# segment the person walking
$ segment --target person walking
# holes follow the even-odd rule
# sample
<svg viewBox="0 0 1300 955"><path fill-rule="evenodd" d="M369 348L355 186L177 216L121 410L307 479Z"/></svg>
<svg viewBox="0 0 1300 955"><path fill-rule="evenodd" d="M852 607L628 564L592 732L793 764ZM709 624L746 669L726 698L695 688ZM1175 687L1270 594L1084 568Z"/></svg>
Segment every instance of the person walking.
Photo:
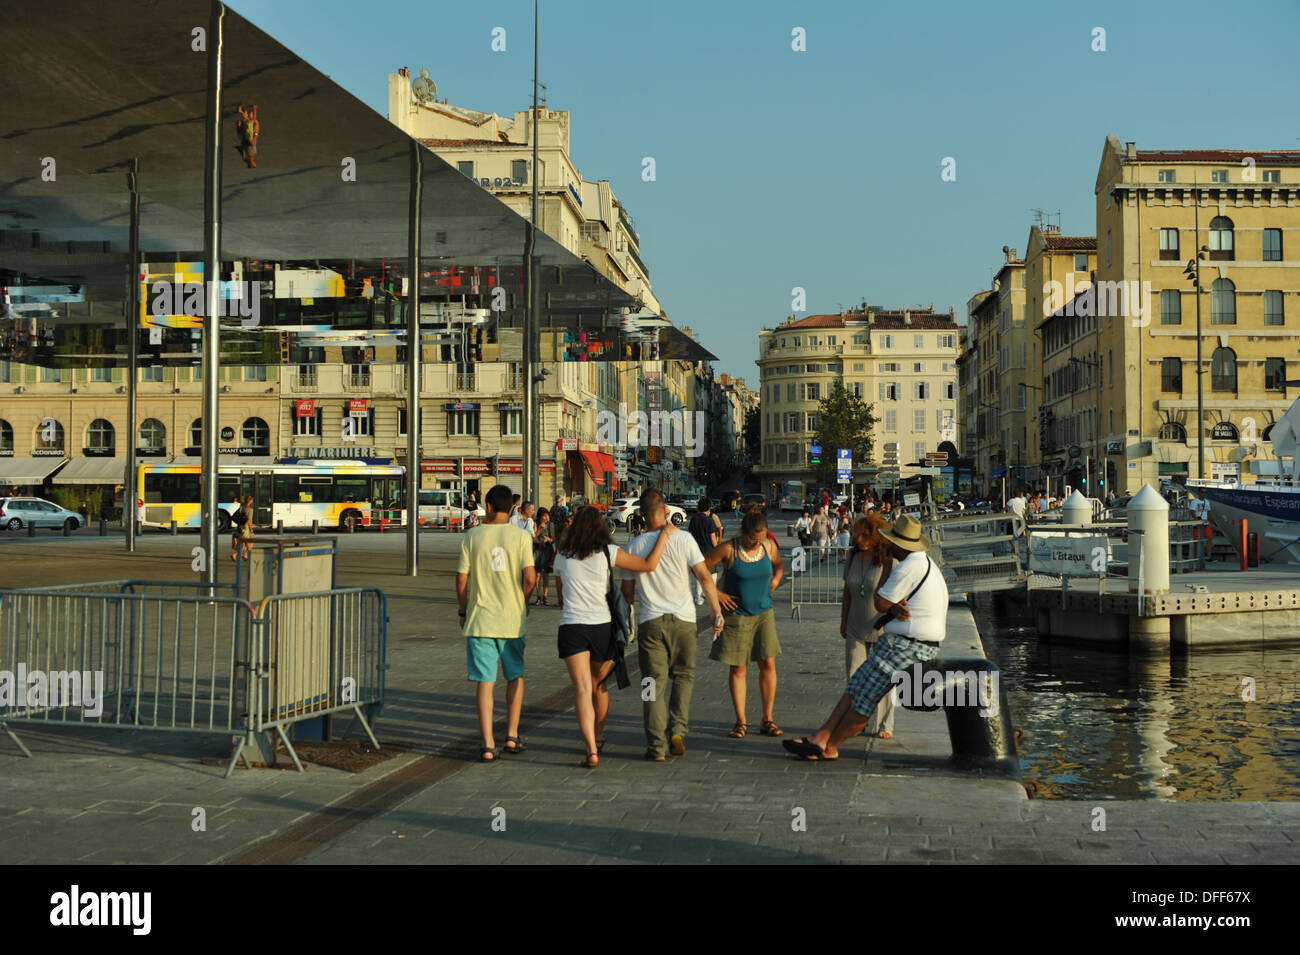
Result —
<svg viewBox="0 0 1300 955"><path fill-rule="evenodd" d="M637 573L652 572L658 567L668 541L677 530L669 522L658 532L655 544L646 558L635 556L613 544L611 531L596 507L585 507L576 514L555 562L557 593L562 599L563 611L557 637L560 658L564 660L573 686L576 715L587 753L581 766L594 768L605 745L605 728L610 702L606 683L617 652L607 594L614 567Z"/></svg>
<svg viewBox="0 0 1300 955"><path fill-rule="evenodd" d="M812 521L812 535L813 541L819 551L819 557L824 559L829 544L830 528L826 505L822 504L818 506Z"/></svg>
<svg viewBox="0 0 1300 955"><path fill-rule="evenodd" d="M879 703L894 687L894 672L906 671L915 664L927 662L938 656L946 633L948 590L942 574L927 553L931 542L921 534L921 523L907 513L898 517L890 530L880 532L889 543L895 563L887 580L876 589L875 608L892 616L869 656L850 678L846 689L826 721L813 735L783 742L783 746L797 758L809 760L833 760L839 758L838 747L847 739L862 732Z"/></svg>
<svg viewBox="0 0 1300 955"><path fill-rule="evenodd" d="M707 554L719 543L722 533L721 521L711 511L711 502L706 498L701 498L697 505L697 512L691 518L688 524L688 531L697 543L702 554ZM692 579L692 588L697 606L703 605L704 601L703 589Z"/></svg>
<svg viewBox="0 0 1300 955"><path fill-rule="evenodd" d="M698 624L689 582L692 576L699 582L711 611L715 638L725 626L716 588L697 544L688 533L670 536L664 556L656 570L623 579L621 587L626 598L634 604L640 670L643 680L643 712L647 745L645 759L663 762L666 752L682 757L689 728L689 709L693 690ZM657 533L669 522L663 495L652 488L641 497L639 509L649 530L630 541L626 551L641 558L647 556L657 541Z"/></svg>
<svg viewBox="0 0 1300 955"><path fill-rule="evenodd" d="M238 561L239 553L242 548L242 557L245 562L251 557L254 535L254 515L255 511L254 500L251 495L246 495L239 501L239 507L231 517L231 525L234 532L232 560Z"/></svg>
<svg viewBox="0 0 1300 955"><path fill-rule="evenodd" d="M835 547L843 549L847 549L850 545L851 532L853 521L846 506L840 505L836 530ZM842 554L840 559L844 560L846 556Z"/></svg>
<svg viewBox="0 0 1300 955"><path fill-rule="evenodd" d="M708 568L724 563L725 571L718 600L727 614L721 637L714 642L709 658L730 666L729 686L737 721L728 736L739 739L747 736L748 726L746 714L747 668L750 661L758 663L762 715L760 732L767 736L781 736L783 732L774 720L774 701L777 684L775 658L782 652L776 630L772 596L783 576L783 565L779 550L768 537L764 514L752 512L743 519L739 536L714 548L704 560Z"/></svg>
<svg viewBox="0 0 1300 955"><path fill-rule="evenodd" d="M539 604L545 606L549 605L548 583L555 554L554 538L548 509L543 508L537 511L534 534L534 564L539 580L540 597L535 601Z"/></svg>
<svg viewBox="0 0 1300 955"><path fill-rule="evenodd" d="M531 535L508 522L511 491L507 485L495 485L485 496L487 519L463 536L455 585L461 628L466 638L468 680L476 684L476 705L482 742L479 761L490 762L498 759L494 733L494 689L500 667L507 681L507 732L504 753L519 754L525 750L518 732L524 692L524 658L528 599L537 582Z"/></svg>
<svg viewBox="0 0 1300 955"><path fill-rule="evenodd" d="M856 521L852 531L853 546L846 563L841 609L840 633L845 642L845 680L849 679L870 655L882 632L872 628L877 614L874 606L876 591L880 582L888 578L893 566L889 543L880 532L890 526L880 514L873 513ZM894 715L894 694L888 693L877 705L866 728L866 734L888 739L893 737Z"/></svg>
<svg viewBox="0 0 1300 955"><path fill-rule="evenodd" d="M809 508L804 508L802 516L795 522L794 529L801 546L806 548L811 544L812 520Z"/></svg>

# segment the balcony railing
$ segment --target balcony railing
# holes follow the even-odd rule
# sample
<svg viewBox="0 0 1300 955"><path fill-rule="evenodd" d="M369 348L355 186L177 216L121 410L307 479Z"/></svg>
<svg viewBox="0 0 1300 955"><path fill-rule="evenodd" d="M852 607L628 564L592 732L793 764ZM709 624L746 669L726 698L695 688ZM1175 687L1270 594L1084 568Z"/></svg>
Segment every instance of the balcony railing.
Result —
<svg viewBox="0 0 1300 955"><path fill-rule="evenodd" d="M477 372L456 372L454 375L454 387L457 392L477 392Z"/></svg>
<svg viewBox="0 0 1300 955"><path fill-rule="evenodd" d="M310 366L310 368L299 368L294 376L293 383L294 390L299 391L314 391L318 389L318 375L315 366Z"/></svg>
<svg viewBox="0 0 1300 955"><path fill-rule="evenodd" d="M348 389L353 390L369 389L373 386L369 366L352 366L347 375L346 382Z"/></svg>

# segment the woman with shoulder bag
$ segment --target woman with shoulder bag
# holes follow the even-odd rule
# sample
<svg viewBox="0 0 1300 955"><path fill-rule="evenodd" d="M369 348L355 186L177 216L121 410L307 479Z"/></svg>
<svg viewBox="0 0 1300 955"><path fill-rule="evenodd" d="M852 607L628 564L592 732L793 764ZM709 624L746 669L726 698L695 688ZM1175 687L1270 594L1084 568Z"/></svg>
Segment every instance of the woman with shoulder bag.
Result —
<svg viewBox="0 0 1300 955"><path fill-rule="evenodd" d="M842 599L840 635L845 641L846 680L862 665L870 654L882 630L874 628L876 588L888 577L893 566L888 543L879 531L890 526L884 517L874 512L861 518L855 523L851 532L853 547L847 558ZM894 713L894 698L891 692L880 701L866 728L866 734L888 739L893 737Z"/></svg>
<svg viewBox="0 0 1300 955"><path fill-rule="evenodd" d="M678 530L669 523L660 533L653 549L646 558L635 556L612 543L611 532L598 509L588 506L575 513L564 535L554 563L557 591L563 609L558 634L558 655L565 661L573 686L578 723L588 752L581 766L592 769L598 765L598 757L605 744L604 729L609 707L609 696L606 684L616 652L613 622L607 600L614 566L642 574L656 569L670 536Z"/></svg>

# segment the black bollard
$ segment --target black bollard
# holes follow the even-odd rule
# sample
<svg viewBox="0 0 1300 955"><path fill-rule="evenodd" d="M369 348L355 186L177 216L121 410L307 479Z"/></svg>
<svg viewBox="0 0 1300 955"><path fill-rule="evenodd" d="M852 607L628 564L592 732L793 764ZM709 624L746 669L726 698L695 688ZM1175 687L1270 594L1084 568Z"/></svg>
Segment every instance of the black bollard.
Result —
<svg viewBox="0 0 1300 955"><path fill-rule="evenodd" d="M107 518L101 516L99 523L99 536L106 536L107 532Z"/></svg>
<svg viewBox="0 0 1300 955"><path fill-rule="evenodd" d="M284 531L284 524L283 520L278 520L276 525L277 529L277 535L283 536Z"/></svg>
<svg viewBox="0 0 1300 955"><path fill-rule="evenodd" d="M174 520L171 523L171 532L172 536L178 536L178 522Z"/></svg>
<svg viewBox="0 0 1300 955"><path fill-rule="evenodd" d="M945 711L953 753L952 760L959 768L997 773L1016 779L1020 779L1020 769L1009 708L996 663L983 658L941 658L905 671L908 678L902 682L902 705L908 709L931 711L941 708ZM981 703L981 695L988 705Z"/></svg>
<svg viewBox="0 0 1300 955"><path fill-rule="evenodd" d="M319 519L315 519L312 523L312 534L315 535L319 534L319 528L320 524Z"/></svg>
<svg viewBox="0 0 1300 955"><path fill-rule="evenodd" d="M28 537L35 537L35 533L36 527L34 521L29 521L27 526L28 532Z"/></svg>
<svg viewBox="0 0 1300 955"><path fill-rule="evenodd" d="M71 533L71 529L70 518L63 523L62 528L63 536L68 537Z"/></svg>

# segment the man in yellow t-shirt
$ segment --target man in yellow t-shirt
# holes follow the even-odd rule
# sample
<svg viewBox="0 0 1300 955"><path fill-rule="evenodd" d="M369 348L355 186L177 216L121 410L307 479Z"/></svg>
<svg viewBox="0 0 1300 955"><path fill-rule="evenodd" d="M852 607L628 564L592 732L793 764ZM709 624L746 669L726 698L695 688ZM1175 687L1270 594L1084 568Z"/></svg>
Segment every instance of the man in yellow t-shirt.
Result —
<svg viewBox="0 0 1300 955"><path fill-rule="evenodd" d="M522 705L527 601L537 581L533 558L533 540L529 534L508 522L512 493L506 485L496 485L485 495L486 516L484 523L463 535L456 585L461 627L467 639L468 680L477 683L476 700L483 745L479 759L487 763L498 758L493 730L494 710L494 689L499 666L507 679L507 736L503 752L513 754L524 752L518 735Z"/></svg>

